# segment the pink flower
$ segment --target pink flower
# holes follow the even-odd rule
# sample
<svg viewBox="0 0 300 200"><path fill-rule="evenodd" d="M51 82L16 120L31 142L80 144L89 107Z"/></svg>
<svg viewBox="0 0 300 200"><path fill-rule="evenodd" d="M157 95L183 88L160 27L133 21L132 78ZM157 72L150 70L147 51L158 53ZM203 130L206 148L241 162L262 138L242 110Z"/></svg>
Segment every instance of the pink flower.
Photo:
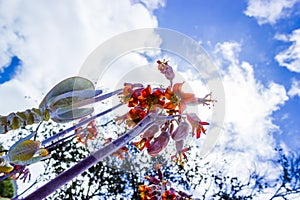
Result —
<svg viewBox="0 0 300 200"><path fill-rule="evenodd" d="M207 134L206 133L206 131L203 126L205 125L209 125L209 123L207 122L202 122L198 116L194 113L189 113L191 114L187 114L187 118L190 123L192 127L192 131L193 137L196 133L196 137L197 139L200 138L201 133Z"/></svg>
<svg viewBox="0 0 300 200"><path fill-rule="evenodd" d="M159 125L157 124L155 124L151 126L143 133L142 138L150 138L154 137L154 136L159 130Z"/></svg>
<svg viewBox="0 0 300 200"><path fill-rule="evenodd" d="M174 141L178 141L183 140L187 137L189 131L190 125L185 121L181 122L180 123L176 129L172 134L172 138Z"/></svg>
<svg viewBox="0 0 300 200"><path fill-rule="evenodd" d="M156 184L156 185L160 184L161 181L155 177L151 176L145 176L145 179L149 180L152 184Z"/></svg>
<svg viewBox="0 0 300 200"><path fill-rule="evenodd" d="M188 159L186 153L186 152L190 150L190 148L184 148L184 140L179 140L181 141L176 141L176 145L175 143L177 153L176 154L176 155L171 156L171 159L178 163L179 165L183 166L183 158L187 161Z"/></svg>
<svg viewBox="0 0 300 200"><path fill-rule="evenodd" d="M152 143L151 142L147 149L149 155L153 156L157 156L159 152L161 152L167 145L170 139L170 136L168 132L162 132L157 138L156 137Z"/></svg>
<svg viewBox="0 0 300 200"><path fill-rule="evenodd" d="M181 152L183 150L184 144L184 140L178 140L180 141L176 141L175 147L176 145L176 150L177 152Z"/></svg>

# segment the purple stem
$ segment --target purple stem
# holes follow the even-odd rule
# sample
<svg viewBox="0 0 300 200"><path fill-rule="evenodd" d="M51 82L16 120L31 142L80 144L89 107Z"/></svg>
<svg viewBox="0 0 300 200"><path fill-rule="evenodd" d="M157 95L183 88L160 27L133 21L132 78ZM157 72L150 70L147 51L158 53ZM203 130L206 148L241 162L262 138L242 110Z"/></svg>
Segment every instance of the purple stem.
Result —
<svg viewBox="0 0 300 200"><path fill-rule="evenodd" d="M100 96L95 96L95 97L83 100L79 101L81 102L73 103L72 106L74 108L76 108L88 105L94 103L98 102L111 97L115 95L120 93L123 89L119 89L117 90Z"/></svg>
<svg viewBox="0 0 300 200"><path fill-rule="evenodd" d="M86 170L114 152L119 149L125 145L130 141L155 122L155 114L149 114L142 120L132 129L128 131L128 132L106 146L100 149L94 153L84 159L59 175L35 191L22 200L38 200L42 199L46 197L62 186L67 183Z"/></svg>
<svg viewBox="0 0 300 200"><path fill-rule="evenodd" d="M42 146L43 146L52 141L70 132L95 119L110 112L115 109L119 107L124 104L119 104L115 106L98 114L87 119L69 128L58 133L51 137L46 139L47 140L42 141ZM53 148L58 144L72 137L78 133L74 134L71 134L71 135L61 139L62 140L57 141L54 143L46 147L46 149L50 150L50 148ZM15 174L20 172L20 170L13 170L13 171L5 175L0 177L0 182L4 181L7 178Z"/></svg>
<svg viewBox="0 0 300 200"><path fill-rule="evenodd" d="M51 152L53 150L54 150L57 145L67 140L68 139L73 137L79 133L77 133L76 132L72 134L57 141L53 143L52 142L49 146L43 147L46 149Z"/></svg>
<svg viewBox="0 0 300 200"><path fill-rule="evenodd" d="M41 145L44 146L48 143L68 133L78 128L87 123L88 123L93 120L114 110L124 104L119 104L115 106L100 113L80 122L77 124L69 128L58 133L51 137L44 140Z"/></svg>

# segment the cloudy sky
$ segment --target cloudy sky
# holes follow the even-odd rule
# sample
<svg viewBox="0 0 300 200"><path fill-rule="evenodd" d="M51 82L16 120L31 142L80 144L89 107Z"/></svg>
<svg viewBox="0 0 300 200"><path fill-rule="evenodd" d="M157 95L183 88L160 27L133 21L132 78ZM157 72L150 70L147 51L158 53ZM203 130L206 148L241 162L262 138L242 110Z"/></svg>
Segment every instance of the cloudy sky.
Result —
<svg viewBox="0 0 300 200"><path fill-rule="evenodd" d="M148 27L152 28L159 27L172 29L180 32L199 42L219 68L225 90L226 100L226 112L225 131L219 141L219 148L229 149L240 159L247 158L250 166L258 158L269 159L275 155L274 146L281 145L287 149L298 151L300 144L300 125L299 121L300 103L300 0L227 0L219 1L173 0L167 1L163 0L81 1L32 1L0 1L0 114L5 115L12 111L20 111L37 105L45 93L56 83L67 77L78 74L80 68L90 53L103 42L116 35L125 31Z"/></svg>

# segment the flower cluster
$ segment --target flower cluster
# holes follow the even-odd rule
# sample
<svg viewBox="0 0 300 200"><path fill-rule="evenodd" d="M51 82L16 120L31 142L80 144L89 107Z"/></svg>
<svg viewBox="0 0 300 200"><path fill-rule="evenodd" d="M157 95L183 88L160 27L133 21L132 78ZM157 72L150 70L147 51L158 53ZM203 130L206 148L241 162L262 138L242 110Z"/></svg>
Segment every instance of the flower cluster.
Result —
<svg viewBox="0 0 300 200"><path fill-rule="evenodd" d="M163 61L158 60L157 62L158 66L158 70L163 74L165 75L166 79L169 79L167 80L171 81L171 85L172 85L172 81L175 77L175 74L172 67L168 65L168 61L163 60Z"/></svg>
<svg viewBox="0 0 300 200"><path fill-rule="evenodd" d="M95 120L91 120L93 121L89 122L85 128L80 127L75 130L77 141L81 143L86 144L88 140L95 140L97 136L97 128L95 122ZM81 121L85 119L84 117Z"/></svg>
<svg viewBox="0 0 300 200"><path fill-rule="evenodd" d="M171 182L167 180L165 180L163 174L161 170L161 166L162 165L158 164L154 167L157 170L158 174L158 178L153 176L145 176L145 179L148 180L149 184L140 185L138 188L139 193L142 200L156 200L160 199L165 200L174 200L178 199L187 200L191 199L192 195L189 195L181 191L176 191L172 186Z"/></svg>
<svg viewBox="0 0 300 200"><path fill-rule="evenodd" d="M168 144L171 138L175 143L177 155L172 156L172 159L182 165L184 157L187 161L186 153L190 148L184 148L184 141L192 127L192 136L194 136L198 139L202 133L206 133L204 126L209 124L208 122L204 122L194 113L189 113L185 112L187 105L197 105L199 104L208 105L212 102L214 102L211 98L211 94L206 95L204 98L198 98L192 93L185 93L182 89L184 82L172 84L175 76L173 69L168 63L167 61L157 61L158 65L158 70L170 81L170 85L166 88L159 87L159 88L152 87L148 84L145 88L142 84L137 84L125 83L123 91L120 95L121 101L129 107L129 112L115 119L121 123L125 122L128 127L132 128L146 116L150 112L154 112L160 115L168 116L168 120L156 122L141 134L141 139L132 144L140 150L147 149L148 154L152 156L158 155Z"/></svg>

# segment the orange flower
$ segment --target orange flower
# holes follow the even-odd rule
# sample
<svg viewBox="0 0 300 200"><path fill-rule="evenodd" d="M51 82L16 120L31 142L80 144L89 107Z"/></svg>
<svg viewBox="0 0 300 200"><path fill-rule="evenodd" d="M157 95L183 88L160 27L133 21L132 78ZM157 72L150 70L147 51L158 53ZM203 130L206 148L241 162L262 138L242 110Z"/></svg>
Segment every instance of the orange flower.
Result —
<svg viewBox="0 0 300 200"><path fill-rule="evenodd" d="M122 102L127 103L129 107L134 107L139 104L138 97L140 96L141 92L142 88L143 90L143 85L141 84L137 84L125 83L121 98L122 98Z"/></svg>
<svg viewBox="0 0 300 200"><path fill-rule="evenodd" d="M204 106L210 106L211 103L217 102L216 100L212 99L212 93L209 93L202 98L196 98L195 101L189 102L189 105L197 105L202 104Z"/></svg>
<svg viewBox="0 0 300 200"><path fill-rule="evenodd" d="M81 127L80 127L74 131L78 133L76 137L77 137L77 141L84 144L89 140L95 140L98 132L97 129L96 125L95 124L95 120L93 120L89 123L88 123L87 127L84 129Z"/></svg>
<svg viewBox="0 0 300 200"><path fill-rule="evenodd" d="M196 137L197 139L200 138L201 133L202 133L206 134L206 130L204 129L203 125L209 125L209 123L207 122L202 122L199 118L195 113L189 113L191 114L187 114L187 118L190 123L192 127L192 135L193 137L196 133Z"/></svg>
<svg viewBox="0 0 300 200"><path fill-rule="evenodd" d="M117 124L118 125L122 124L124 121L128 120L128 113L126 113L120 116L117 116L115 119L115 120Z"/></svg>
<svg viewBox="0 0 300 200"><path fill-rule="evenodd" d="M126 123L129 127L133 127L139 122L146 116L146 113L144 109L137 107L136 107L132 109L128 112L128 121L127 119Z"/></svg>
<svg viewBox="0 0 300 200"><path fill-rule="evenodd" d="M95 120L91 121L89 124L88 122L87 129L88 135L88 139L92 140L96 139L97 133L97 128L95 124Z"/></svg>
<svg viewBox="0 0 300 200"><path fill-rule="evenodd" d="M129 112L115 118L115 120L118 124L118 125L124 122L125 120L126 125L129 127L133 127L139 122L146 116L146 112L143 108L137 107L133 107Z"/></svg>
<svg viewBox="0 0 300 200"><path fill-rule="evenodd" d="M176 200L176 199L177 196L173 190L166 190L162 195L162 200Z"/></svg>
<svg viewBox="0 0 300 200"><path fill-rule="evenodd" d="M148 147L150 143L150 140L153 138L147 139L149 138L142 138L141 140L137 142L133 142L132 145L139 149L141 152L144 148L148 148Z"/></svg>
<svg viewBox="0 0 300 200"><path fill-rule="evenodd" d="M129 151L127 147L125 146L124 146L120 148L113 153L112 156L116 157L122 160L124 160L125 159L125 155L128 154L128 150ZM104 146L112 142L113 140L113 138L109 137L110 138L105 138L105 142L103 144Z"/></svg>
<svg viewBox="0 0 300 200"><path fill-rule="evenodd" d="M170 87L167 88L165 92L165 97L170 101L164 105L164 108L172 110L176 109L177 105L180 113L181 113L185 110L186 106L186 104L191 102L195 102L197 99L194 94L190 93L186 93L182 92L182 86L184 83L178 83L174 84L172 91Z"/></svg>
<svg viewBox="0 0 300 200"><path fill-rule="evenodd" d="M139 193L140 191L140 196L142 200L151 200L152 196L152 191L151 187L150 187L146 185L139 185L138 188Z"/></svg>
<svg viewBox="0 0 300 200"><path fill-rule="evenodd" d="M140 96L139 95L140 106L147 109L151 109L151 107L157 104L163 106L165 102L162 100L161 100L164 95L162 91L158 89L153 92L150 85L149 85L144 89L143 89Z"/></svg>

